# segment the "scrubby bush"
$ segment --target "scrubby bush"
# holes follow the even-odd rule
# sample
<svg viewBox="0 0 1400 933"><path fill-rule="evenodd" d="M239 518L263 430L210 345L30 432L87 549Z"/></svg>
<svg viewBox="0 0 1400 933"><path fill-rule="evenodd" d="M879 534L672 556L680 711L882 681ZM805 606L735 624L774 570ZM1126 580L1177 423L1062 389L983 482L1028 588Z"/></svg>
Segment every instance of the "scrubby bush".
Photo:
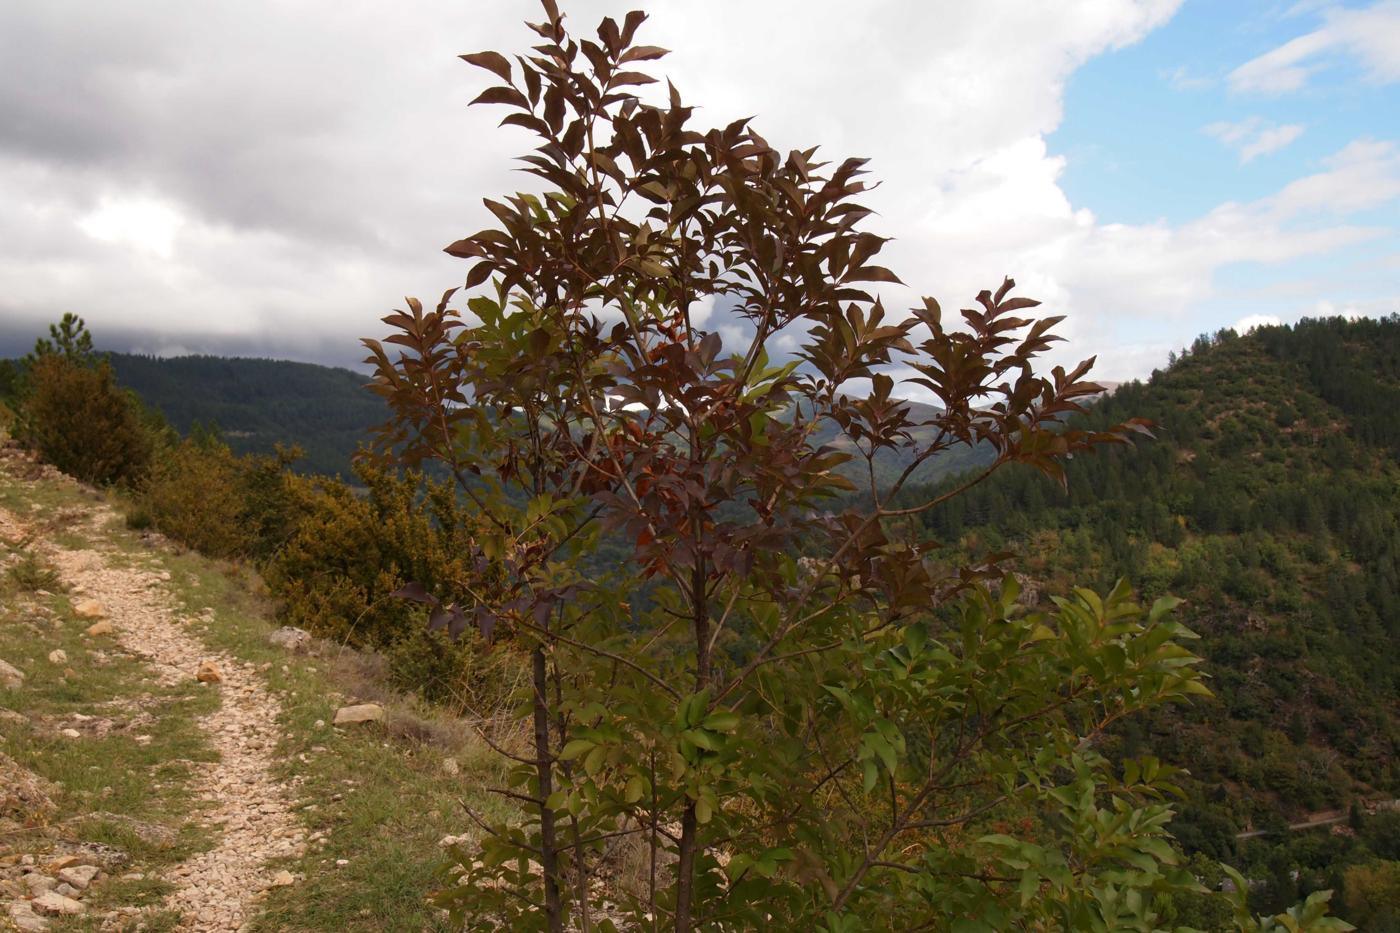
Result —
<svg viewBox="0 0 1400 933"><path fill-rule="evenodd" d="M20 548L17 560L5 567L5 581L9 587L19 592L32 593L43 591L61 591L64 587L56 570L47 562L34 552Z"/></svg>
<svg viewBox="0 0 1400 933"><path fill-rule="evenodd" d="M284 468L296 458L296 452L280 450L274 456L237 455L212 432L197 431L188 438L160 447L149 476L137 494L127 522L133 527L152 527L173 539L212 557L266 560L291 536L296 522L296 498L287 485L292 481Z"/></svg>
<svg viewBox="0 0 1400 933"><path fill-rule="evenodd" d="M270 591L280 600L283 621L347 644L384 651L396 681L435 699L482 696L495 674L484 674L472 641L454 644L422 629L420 608L394 595L411 581L421 584L426 593L455 594L464 581L475 576L465 567L475 520L461 506L450 486L425 482L416 474L390 472L366 462L356 465L356 475L365 488L362 493L337 480L288 478L300 519L295 532L266 565L264 575Z"/></svg>
<svg viewBox="0 0 1400 933"><path fill-rule="evenodd" d="M118 386L107 359L94 350L91 336L81 318L69 313L49 328L49 337L37 339L34 350L19 363L7 363L0 372L0 399L12 411L14 436L50 464L79 479L95 484L136 483L148 471L158 427L152 423L136 397Z"/></svg>
<svg viewBox="0 0 1400 933"><path fill-rule="evenodd" d="M134 527L153 527L169 537L210 556L225 557L241 553L248 537L239 523L243 507L237 481L237 464L226 447L184 440L165 450L136 499L136 507L127 520Z"/></svg>
<svg viewBox="0 0 1400 933"><path fill-rule="evenodd" d="M1400 933L1400 861L1377 861L1349 867L1344 873L1345 909L1348 919L1375 933Z"/></svg>
<svg viewBox="0 0 1400 933"><path fill-rule="evenodd" d="M137 401L117 386L109 364L100 360L88 365L61 354L47 353L34 357L27 369L16 434L20 440L57 468L81 480L100 485L138 482L149 469L154 443L149 427L143 421Z"/></svg>

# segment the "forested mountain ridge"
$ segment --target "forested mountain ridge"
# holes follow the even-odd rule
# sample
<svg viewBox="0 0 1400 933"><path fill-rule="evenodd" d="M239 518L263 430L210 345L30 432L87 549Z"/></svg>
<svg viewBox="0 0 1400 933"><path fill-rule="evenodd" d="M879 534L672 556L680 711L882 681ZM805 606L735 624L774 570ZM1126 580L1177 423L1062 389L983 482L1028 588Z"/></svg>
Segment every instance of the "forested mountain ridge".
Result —
<svg viewBox="0 0 1400 933"><path fill-rule="evenodd" d="M300 446L304 455L294 466L301 472L350 475L350 459L371 428L385 420L385 409L381 400L364 387L368 378L351 370L282 360L196 356L167 358L115 353L110 357L119 382L137 393L145 403L161 412L176 429L186 434L195 423L217 427L235 453L270 453L277 444Z"/></svg>
<svg viewBox="0 0 1400 933"><path fill-rule="evenodd" d="M370 429L384 421L386 412L382 401L365 387L366 377L347 369L281 360L201 355L167 358L117 353L109 354L120 384L133 390L184 435L196 424L217 428L235 453L271 453L276 444L300 446L305 456L294 465L300 472L349 475L351 455L368 437ZM924 465L916 476L928 482L990 461L991 450L958 448ZM890 484L910 461L908 450L880 450L875 463L877 483ZM812 441L856 453L832 424L819 425ZM867 465L857 456L845 470L862 489L867 481ZM917 416L933 416L931 407L911 402Z"/></svg>
<svg viewBox="0 0 1400 933"><path fill-rule="evenodd" d="M1234 859L1235 833L1366 800L1400 795L1400 468L1400 320L1314 320L1237 335L1228 331L1203 339L1148 382L1123 385L1083 417L1092 426L1143 416L1155 422L1157 439L1079 459L1068 465L1065 490L1028 470L1009 469L927 517L925 534L969 551L1009 549L1020 554L1019 568L1051 594L1071 583L1103 585L1123 576L1152 598L1169 592L1187 599L1183 619L1199 633L1215 699L1126 725L1113 740L1124 754L1152 753L1191 770L1188 802L1174 830L1187 847Z"/></svg>

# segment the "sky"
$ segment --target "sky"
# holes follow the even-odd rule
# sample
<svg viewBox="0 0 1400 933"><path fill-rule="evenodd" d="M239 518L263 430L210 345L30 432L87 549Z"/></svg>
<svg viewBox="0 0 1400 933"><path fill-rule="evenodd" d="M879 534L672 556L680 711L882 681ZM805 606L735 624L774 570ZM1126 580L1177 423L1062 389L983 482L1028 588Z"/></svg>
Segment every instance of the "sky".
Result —
<svg viewBox="0 0 1400 933"><path fill-rule="evenodd" d="M1009 274L1050 313L1069 315L1056 363L1097 354L1100 379L1141 378L1201 332L1322 315L1376 315L1400 312L1400 0L1296 3L1242 0L866 0L714 0L710 2L561 0L571 28L588 34L600 18L640 6L652 14L639 39L674 50L658 67L714 126L744 115L778 148L821 146L828 157L865 156L881 185L864 200L878 212L867 227L895 238L884 257L911 287L887 297L906 306L925 293L958 307ZM0 353L22 351L45 324L71 310L84 316L101 346L167 355L205 352L351 364L361 359L358 337L383 335L379 319L412 294L431 300L462 280L467 267L440 248L490 222L479 201L526 185L510 161L532 144L522 130L496 128L500 108L465 107L490 77L455 58L466 51L526 49L539 8L524 0L242 0L238 2L6 0L0 11Z"/></svg>

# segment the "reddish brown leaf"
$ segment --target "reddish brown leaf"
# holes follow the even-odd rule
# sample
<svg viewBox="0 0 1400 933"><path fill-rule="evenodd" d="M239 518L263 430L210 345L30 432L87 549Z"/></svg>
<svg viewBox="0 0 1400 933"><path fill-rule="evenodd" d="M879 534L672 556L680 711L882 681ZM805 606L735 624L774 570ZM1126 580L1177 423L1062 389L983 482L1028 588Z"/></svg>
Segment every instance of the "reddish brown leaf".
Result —
<svg viewBox="0 0 1400 933"><path fill-rule="evenodd" d="M484 51L479 53L466 54L459 56L463 60L478 67L488 70L499 76L503 81L510 82L512 72L509 60L499 53L492 51Z"/></svg>
<svg viewBox="0 0 1400 933"><path fill-rule="evenodd" d="M529 107L528 101L519 91L507 86L496 86L485 90L470 102L471 105L480 104L509 104L525 109Z"/></svg>

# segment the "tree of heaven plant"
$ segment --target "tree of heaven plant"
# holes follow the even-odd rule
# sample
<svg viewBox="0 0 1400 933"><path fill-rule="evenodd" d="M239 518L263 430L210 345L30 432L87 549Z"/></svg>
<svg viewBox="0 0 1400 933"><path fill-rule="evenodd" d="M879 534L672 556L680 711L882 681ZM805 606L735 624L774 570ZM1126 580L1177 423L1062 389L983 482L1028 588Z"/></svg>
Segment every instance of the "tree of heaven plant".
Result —
<svg viewBox="0 0 1400 933"><path fill-rule="evenodd" d="M1060 475L1062 458L1147 431L1141 422L1087 434L1064 423L1102 388L1085 379L1091 364L1036 373L1060 317L1033 317L1009 279L952 318L930 297L892 315L876 289L895 290L901 280L877 260L886 239L866 229L864 160L822 161L814 149L777 150L745 120L705 129L674 88L644 100L661 48L636 43L644 13L604 20L591 37L571 35L553 1L545 0L534 47L512 58L492 51L462 56L496 79L475 101L505 107L503 122L537 138L521 161L535 191L485 201L495 224L446 248L467 262L465 312L448 292L433 310L416 301L385 319L392 335L365 343L392 417L376 438L381 455L449 470L478 514L468 575L439 593L411 586L402 594L432 606L428 624L457 635L470 628L528 656L529 682L516 699L529 743L495 747L514 764L501 793L520 807L518 819L478 821L479 845L457 848L462 878L440 898L470 930L674 930L1155 929L1154 896L1195 882L1177 867L1168 829L1173 770L1149 758L1112 766L1093 747L1103 729L1141 709L1207 692L1168 599L1143 608L1122 584L1107 595L1077 589L1043 613L1025 608L1000 555L959 565L937 543L902 541L895 526L1013 463ZM990 463L937 500L891 505L916 469L958 446L989 449ZM893 484L877 485L874 458L897 449L907 466ZM937 397L933 415L900 399L909 388Z"/></svg>

